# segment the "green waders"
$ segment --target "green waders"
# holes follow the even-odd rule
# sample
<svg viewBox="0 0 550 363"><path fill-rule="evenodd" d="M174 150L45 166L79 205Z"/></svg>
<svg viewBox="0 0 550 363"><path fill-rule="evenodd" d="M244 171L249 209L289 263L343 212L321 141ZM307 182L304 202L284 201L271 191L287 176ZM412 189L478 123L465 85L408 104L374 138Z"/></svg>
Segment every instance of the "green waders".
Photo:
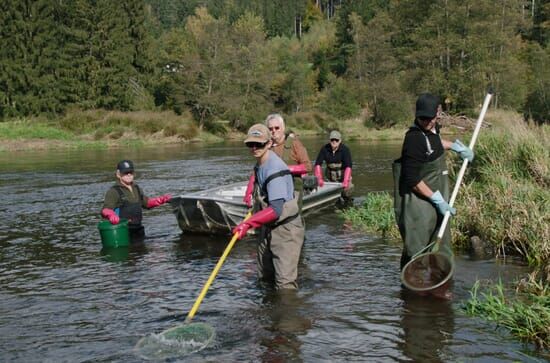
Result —
<svg viewBox="0 0 550 363"><path fill-rule="evenodd" d="M392 165L394 181L394 212L404 246L401 258L401 269L410 261L412 257L430 243L436 239L443 218L429 200L418 196L412 191L406 189L401 180L401 165L400 160L396 160ZM421 179L434 191L440 191L446 201L449 197L449 188L448 173L445 161L445 154L434 161L422 164L420 172ZM450 244L450 224L447 224L446 229L439 247L440 252L452 257L453 253Z"/></svg>

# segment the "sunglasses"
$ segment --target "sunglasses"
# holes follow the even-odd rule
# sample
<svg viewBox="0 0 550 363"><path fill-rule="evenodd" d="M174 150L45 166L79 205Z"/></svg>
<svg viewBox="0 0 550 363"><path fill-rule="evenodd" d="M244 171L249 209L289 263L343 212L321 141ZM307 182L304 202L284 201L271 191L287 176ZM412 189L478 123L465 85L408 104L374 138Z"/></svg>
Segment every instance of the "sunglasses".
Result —
<svg viewBox="0 0 550 363"><path fill-rule="evenodd" d="M134 175L134 171L128 171L123 173L121 174L123 175Z"/></svg>
<svg viewBox="0 0 550 363"><path fill-rule="evenodd" d="M247 142L246 145L249 148L262 149L266 146L267 142L266 143L254 142Z"/></svg>
<svg viewBox="0 0 550 363"><path fill-rule="evenodd" d="M332 142L338 142L341 140L337 139L334 138L329 140Z"/></svg>
<svg viewBox="0 0 550 363"><path fill-rule="evenodd" d="M276 126L272 127L268 127L269 131L279 130L281 127L279 126Z"/></svg>

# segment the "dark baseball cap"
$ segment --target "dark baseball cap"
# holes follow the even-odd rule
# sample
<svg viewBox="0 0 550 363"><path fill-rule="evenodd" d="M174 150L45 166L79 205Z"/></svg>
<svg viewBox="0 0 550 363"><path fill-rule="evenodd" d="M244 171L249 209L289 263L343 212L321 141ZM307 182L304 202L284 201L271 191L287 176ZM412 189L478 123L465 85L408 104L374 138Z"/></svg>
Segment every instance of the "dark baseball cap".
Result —
<svg viewBox="0 0 550 363"><path fill-rule="evenodd" d="M132 161L130 160L121 160L117 165L117 170L121 173L134 172L134 165Z"/></svg>
<svg viewBox="0 0 550 363"><path fill-rule="evenodd" d="M440 103L440 101L438 97L429 93L424 93L419 96L416 102L416 107L415 118L428 118L432 119L436 117L437 113Z"/></svg>

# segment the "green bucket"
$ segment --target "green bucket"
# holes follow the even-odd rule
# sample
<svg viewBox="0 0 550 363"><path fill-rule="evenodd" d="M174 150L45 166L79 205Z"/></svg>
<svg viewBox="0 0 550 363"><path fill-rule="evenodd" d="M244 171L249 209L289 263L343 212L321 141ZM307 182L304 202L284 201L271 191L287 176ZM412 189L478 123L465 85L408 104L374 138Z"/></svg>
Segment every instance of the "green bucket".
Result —
<svg viewBox="0 0 550 363"><path fill-rule="evenodd" d="M112 248L128 246L130 241L128 223L127 219L121 219L119 223L115 225L111 224L108 220L103 220L98 223L98 227L101 237L103 247L108 248Z"/></svg>

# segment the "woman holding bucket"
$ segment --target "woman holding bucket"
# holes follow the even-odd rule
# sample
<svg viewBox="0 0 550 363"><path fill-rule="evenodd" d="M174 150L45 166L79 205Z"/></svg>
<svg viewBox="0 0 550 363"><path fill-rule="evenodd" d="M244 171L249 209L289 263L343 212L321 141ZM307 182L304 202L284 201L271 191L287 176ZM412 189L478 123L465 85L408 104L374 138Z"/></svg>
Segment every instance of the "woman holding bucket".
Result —
<svg viewBox="0 0 550 363"><path fill-rule="evenodd" d="M111 224L115 225L119 223L121 218L127 219L131 239L135 241L144 238L145 235L142 223L142 208L150 209L161 205L171 200L171 195L164 195L154 198L148 198L134 181L134 163L130 160L122 160L117 165L116 176L117 182L107 191L101 213L104 218L108 219Z"/></svg>
<svg viewBox="0 0 550 363"><path fill-rule="evenodd" d="M401 260L401 269L418 253L434 240L446 212L454 215L457 211L448 205L449 189L448 173L445 160L445 150L451 150L457 152L463 159L467 159L471 162L474 156L473 151L458 140L454 142L442 139L439 132L440 127L437 120L441 107L438 97L431 94L426 93L419 96L416 102L415 121L406 134L403 144L401 158L395 161L393 166L394 174L395 195L394 205L397 222L404 244ZM452 257L453 253L450 244L450 231L448 223L439 246L439 252Z"/></svg>

